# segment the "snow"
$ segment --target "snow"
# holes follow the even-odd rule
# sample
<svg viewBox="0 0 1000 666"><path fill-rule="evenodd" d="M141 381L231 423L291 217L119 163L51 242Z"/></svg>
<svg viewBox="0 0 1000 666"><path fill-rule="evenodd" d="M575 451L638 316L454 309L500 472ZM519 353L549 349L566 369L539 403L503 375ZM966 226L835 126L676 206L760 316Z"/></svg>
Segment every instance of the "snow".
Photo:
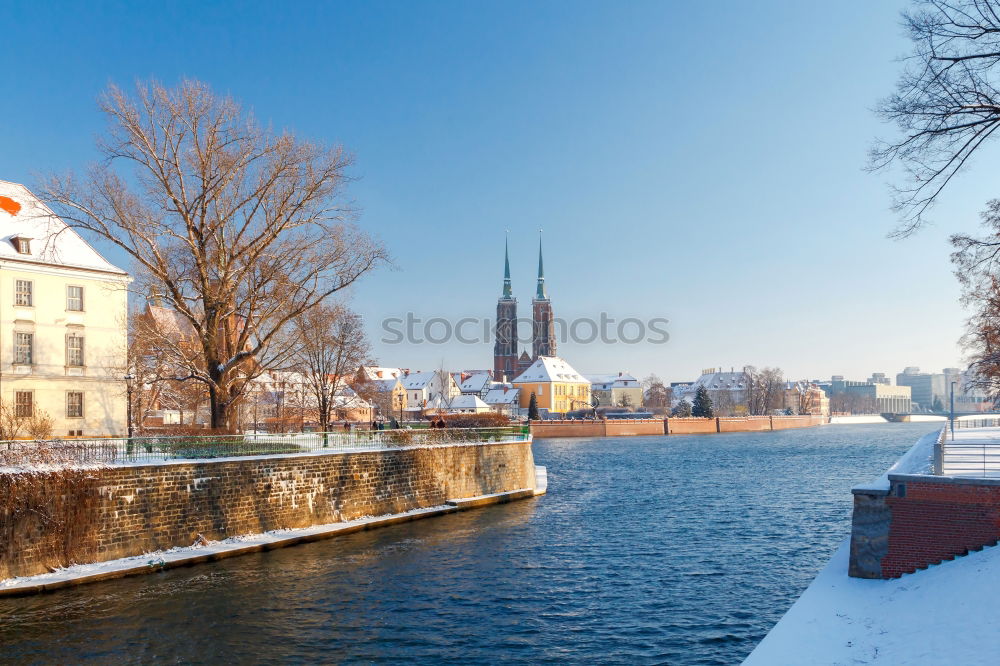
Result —
<svg viewBox="0 0 1000 666"><path fill-rule="evenodd" d="M18 207L14 213L0 208L0 258L5 260L37 262L114 273L126 278L127 273L109 262L85 241L74 229L67 227L66 223L55 215L49 208L23 185L7 181L0 180L0 196L13 200ZM29 255L19 254L12 241L16 237L31 238Z"/></svg>
<svg viewBox="0 0 1000 666"><path fill-rule="evenodd" d="M841 415L837 416L831 416L830 420L830 424L856 424L879 423L888 423L888 421L883 417L879 415Z"/></svg>
<svg viewBox="0 0 1000 666"><path fill-rule="evenodd" d="M863 484L853 487L852 492L888 492L890 488L889 474L933 474L933 466L934 446L940 436L941 430L935 430L921 438L883 474L874 481L868 484Z"/></svg>
<svg viewBox="0 0 1000 666"><path fill-rule="evenodd" d="M809 587L744 662L744 666L874 664L992 664L997 662L996 650L1000 643L1000 624L995 620L1000 614L1000 547L991 547L897 579L885 580L848 578L849 541L845 541Z"/></svg>

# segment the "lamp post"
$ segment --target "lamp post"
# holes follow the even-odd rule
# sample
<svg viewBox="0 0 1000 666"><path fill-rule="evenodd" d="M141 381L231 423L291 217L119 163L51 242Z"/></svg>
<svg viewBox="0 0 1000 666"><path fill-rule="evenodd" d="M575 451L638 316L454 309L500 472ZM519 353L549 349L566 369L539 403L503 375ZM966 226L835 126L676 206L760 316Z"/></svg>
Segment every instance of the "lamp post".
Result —
<svg viewBox="0 0 1000 666"><path fill-rule="evenodd" d="M955 417L954 400L954 392L956 381L950 381L950 422L951 438L954 442Z"/></svg>
<svg viewBox="0 0 1000 666"><path fill-rule="evenodd" d="M130 372L124 376L125 384L126 382L127 402L126 408L127 430L127 436L129 440L128 445L130 449L132 445L131 440L133 436L132 393L133 395L134 383L135 378Z"/></svg>
<svg viewBox="0 0 1000 666"><path fill-rule="evenodd" d="M403 394L397 394L399 409L399 426L402 427L403 416L404 398Z"/></svg>

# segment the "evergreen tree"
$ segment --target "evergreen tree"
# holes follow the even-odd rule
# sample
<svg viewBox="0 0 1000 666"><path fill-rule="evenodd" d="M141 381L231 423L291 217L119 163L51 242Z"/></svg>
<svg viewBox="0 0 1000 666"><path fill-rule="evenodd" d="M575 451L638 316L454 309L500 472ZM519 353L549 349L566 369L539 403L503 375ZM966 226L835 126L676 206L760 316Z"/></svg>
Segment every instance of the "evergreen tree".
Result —
<svg viewBox="0 0 1000 666"><path fill-rule="evenodd" d="M942 401L940 396L935 396L932 407L932 411L937 412L945 412L945 407Z"/></svg>
<svg viewBox="0 0 1000 666"><path fill-rule="evenodd" d="M528 420L539 420L539 414L536 395L533 391L530 396L529 404L528 409Z"/></svg>
<svg viewBox="0 0 1000 666"><path fill-rule="evenodd" d="M692 415L698 417L714 417L712 401L706 389L702 386L697 389L694 399L692 410Z"/></svg>

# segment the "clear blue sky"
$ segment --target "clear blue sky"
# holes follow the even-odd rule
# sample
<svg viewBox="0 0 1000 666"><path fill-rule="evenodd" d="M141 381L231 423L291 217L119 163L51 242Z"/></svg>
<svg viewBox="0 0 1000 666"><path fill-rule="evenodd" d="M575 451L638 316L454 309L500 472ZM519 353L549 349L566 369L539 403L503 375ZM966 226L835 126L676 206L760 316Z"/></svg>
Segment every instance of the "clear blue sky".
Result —
<svg viewBox="0 0 1000 666"><path fill-rule="evenodd" d="M136 78L198 78L243 100L261 118L311 137L342 143L357 156L350 194L362 211L361 223L387 243L398 266L367 278L354 292L355 306L366 316L380 361L413 369L491 367L491 345L380 345L381 319L395 316L492 317L501 286L503 230L510 228L514 287L523 315L531 313L538 227L545 229L548 288L557 317L668 317L671 341L664 345L562 345L559 353L583 372L655 372L669 380L691 379L708 366L778 365L791 377L866 376L914 365L935 370L958 363L963 314L948 260L947 234L977 225L977 211L997 192L987 176L999 153L988 150L946 195L933 216L938 224L903 242L884 237L894 224L884 177L862 171L871 138L889 132L870 112L877 99L891 91L906 44L899 24L900 2L803 2L642 2L88 3L7 2L0 45L4 98L0 106L0 178L33 184L38 173L80 168L95 157L93 138L104 127L94 99L110 80L129 86Z"/></svg>

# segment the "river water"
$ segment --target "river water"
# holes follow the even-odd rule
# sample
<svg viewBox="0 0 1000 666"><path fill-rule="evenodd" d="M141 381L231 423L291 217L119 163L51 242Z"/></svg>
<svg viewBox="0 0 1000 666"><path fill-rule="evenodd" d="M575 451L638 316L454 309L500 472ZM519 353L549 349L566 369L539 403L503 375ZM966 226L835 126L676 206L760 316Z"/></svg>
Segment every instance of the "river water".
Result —
<svg viewBox="0 0 1000 666"><path fill-rule="evenodd" d="M798 596L849 532L852 485L878 476L921 435L936 427L927 423L833 426L778 432L691 436L537 440L535 460L549 469L548 496L415 522L312 544L26 598L0 600L0 660L23 662L239 662L606 663L733 664L745 657Z"/></svg>

